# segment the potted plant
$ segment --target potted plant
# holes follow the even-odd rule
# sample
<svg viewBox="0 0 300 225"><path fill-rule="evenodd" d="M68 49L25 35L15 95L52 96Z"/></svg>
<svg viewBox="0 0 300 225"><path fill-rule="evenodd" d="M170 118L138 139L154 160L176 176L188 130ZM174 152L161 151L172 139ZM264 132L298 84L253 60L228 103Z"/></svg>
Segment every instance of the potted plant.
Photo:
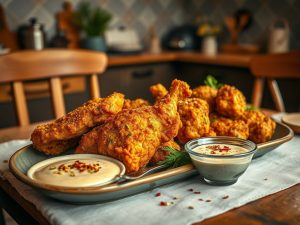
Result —
<svg viewBox="0 0 300 225"><path fill-rule="evenodd" d="M74 14L74 23L83 31L85 35L81 43L81 47L89 49L99 51L106 51L106 46L104 38L104 34L112 17L112 15L107 11L99 7L94 7L88 2L81 2L78 7L77 11Z"/></svg>

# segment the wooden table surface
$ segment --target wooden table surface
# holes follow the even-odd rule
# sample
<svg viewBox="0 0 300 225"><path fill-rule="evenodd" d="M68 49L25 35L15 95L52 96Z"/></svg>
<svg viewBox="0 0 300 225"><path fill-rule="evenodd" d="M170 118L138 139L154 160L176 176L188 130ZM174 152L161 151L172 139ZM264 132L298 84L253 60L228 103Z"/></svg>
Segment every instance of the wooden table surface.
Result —
<svg viewBox="0 0 300 225"><path fill-rule="evenodd" d="M282 191L257 200L240 207L214 217L196 224L207 225L215 225L219 224L226 225L238 224L251 225L268 225L272 224L277 225L296 224L300 224L300 183L294 186ZM9 204L9 207L13 207L12 211L17 212L23 209L28 213L23 216L27 216L29 215L41 224L48 224L47 220L42 215L33 204L27 201L11 186L9 182L0 179L0 185L3 192L7 194L3 197L14 199L7 202L14 201L19 204ZM15 127L0 130L0 143L10 140L29 138L32 131L35 128L36 124L23 127Z"/></svg>

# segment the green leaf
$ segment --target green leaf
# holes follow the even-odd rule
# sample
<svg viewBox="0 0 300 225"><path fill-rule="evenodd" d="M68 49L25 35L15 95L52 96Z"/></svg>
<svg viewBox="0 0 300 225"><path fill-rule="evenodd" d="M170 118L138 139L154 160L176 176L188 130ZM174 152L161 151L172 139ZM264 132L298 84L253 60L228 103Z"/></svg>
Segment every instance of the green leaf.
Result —
<svg viewBox="0 0 300 225"><path fill-rule="evenodd" d="M162 150L170 152L169 153L165 160L161 161L157 164L162 165L164 165L163 164L173 168L181 166L186 164L191 163L191 159L188 153L189 152L183 151L179 151L173 148L169 147L163 147Z"/></svg>
<svg viewBox="0 0 300 225"><path fill-rule="evenodd" d="M223 84L218 82L212 75L207 75L206 79L204 81L205 85L209 86L214 89L218 89L223 86Z"/></svg>

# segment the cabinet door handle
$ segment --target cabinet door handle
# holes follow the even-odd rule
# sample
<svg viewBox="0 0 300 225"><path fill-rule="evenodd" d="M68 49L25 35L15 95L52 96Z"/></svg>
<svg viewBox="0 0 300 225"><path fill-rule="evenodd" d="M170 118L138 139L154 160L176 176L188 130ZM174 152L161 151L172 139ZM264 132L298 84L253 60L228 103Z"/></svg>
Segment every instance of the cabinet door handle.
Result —
<svg viewBox="0 0 300 225"><path fill-rule="evenodd" d="M141 79L149 77L153 75L154 73L152 69L147 69L149 70L141 71L133 71L132 73L132 77L139 79Z"/></svg>

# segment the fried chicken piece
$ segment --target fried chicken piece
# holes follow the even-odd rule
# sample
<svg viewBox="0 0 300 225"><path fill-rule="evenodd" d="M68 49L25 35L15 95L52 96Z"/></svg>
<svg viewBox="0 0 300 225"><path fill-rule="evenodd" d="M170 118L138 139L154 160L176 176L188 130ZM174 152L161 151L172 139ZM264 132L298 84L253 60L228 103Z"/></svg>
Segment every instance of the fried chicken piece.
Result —
<svg viewBox="0 0 300 225"><path fill-rule="evenodd" d="M83 135L80 140L79 144L76 149L75 152L77 154L98 154L98 134L100 126L97 126L90 131Z"/></svg>
<svg viewBox="0 0 300 225"><path fill-rule="evenodd" d="M244 95L239 90L232 86L227 85L223 85L218 91L216 99L216 107L217 111L220 115L234 119L239 117L242 116L245 111L246 105L246 101Z"/></svg>
<svg viewBox="0 0 300 225"><path fill-rule="evenodd" d="M209 132L210 123L209 116L209 107L206 101L199 98L187 98L179 101L178 106L178 111L182 124L182 126L179 131L177 136L180 142L185 143L190 140L204 136L205 134Z"/></svg>
<svg viewBox="0 0 300 225"><path fill-rule="evenodd" d="M259 111L251 110L247 111L243 114L242 118L248 126L249 128L249 137L248 139L256 143L261 143L269 141L272 137L275 131L276 125L276 123L269 117L263 113Z"/></svg>
<svg viewBox="0 0 300 225"><path fill-rule="evenodd" d="M169 141L164 143L160 146L159 146L154 155L151 159L149 163L149 164L153 165L157 165L158 162L163 161L164 161L169 154L169 152L162 149L165 147L169 147L175 149L179 151L181 150L180 146L173 140L171 140Z"/></svg>
<svg viewBox="0 0 300 225"><path fill-rule="evenodd" d="M158 101L152 106L147 106L128 110L124 110L118 113L113 119L108 121L99 128L98 151L99 154L107 155L117 159L123 162L126 168L126 173L135 172L146 165L154 155L156 150L162 143L167 142L177 136L180 124L180 119L177 110L177 106L179 95L189 97L191 93L188 85L184 82L178 80L174 80L171 86L170 93Z"/></svg>
<svg viewBox="0 0 300 225"><path fill-rule="evenodd" d="M213 127L209 127L209 131L202 136L207 137L212 137L217 136L216 132L211 128Z"/></svg>
<svg viewBox="0 0 300 225"><path fill-rule="evenodd" d="M168 90L160 83L158 83L158 84L150 86L150 88L149 88L151 93L156 100L160 99L167 95L168 94Z"/></svg>
<svg viewBox="0 0 300 225"><path fill-rule="evenodd" d="M72 142L66 141L72 139L76 139L88 131L92 128L103 123L117 113L122 110L123 105L124 101L124 95L119 93L115 93L105 98L99 98L91 100L60 118L50 123L37 126L31 135L31 139L33 143L33 147L38 150L46 154L51 155L56 155L61 153L74 145L73 140ZM59 148L55 148L55 146L60 146Z"/></svg>
<svg viewBox="0 0 300 225"><path fill-rule="evenodd" d="M234 120L216 115L217 114L211 114L210 117L210 121L212 130L219 136L229 136L241 138L246 140L249 136L249 130L248 126L244 121L240 119Z"/></svg>
<svg viewBox="0 0 300 225"><path fill-rule="evenodd" d="M148 102L149 101L139 98L134 100L126 99L125 99L123 107L123 111L125 109L131 109L138 108L144 106L148 106L151 104Z"/></svg>
<svg viewBox="0 0 300 225"><path fill-rule="evenodd" d="M203 100L207 101L207 102L209 106L209 111L212 112L214 111L215 105L215 101L217 94L218 90L211 87L207 85L201 85L192 90L192 97L197 98L203 99Z"/></svg>

